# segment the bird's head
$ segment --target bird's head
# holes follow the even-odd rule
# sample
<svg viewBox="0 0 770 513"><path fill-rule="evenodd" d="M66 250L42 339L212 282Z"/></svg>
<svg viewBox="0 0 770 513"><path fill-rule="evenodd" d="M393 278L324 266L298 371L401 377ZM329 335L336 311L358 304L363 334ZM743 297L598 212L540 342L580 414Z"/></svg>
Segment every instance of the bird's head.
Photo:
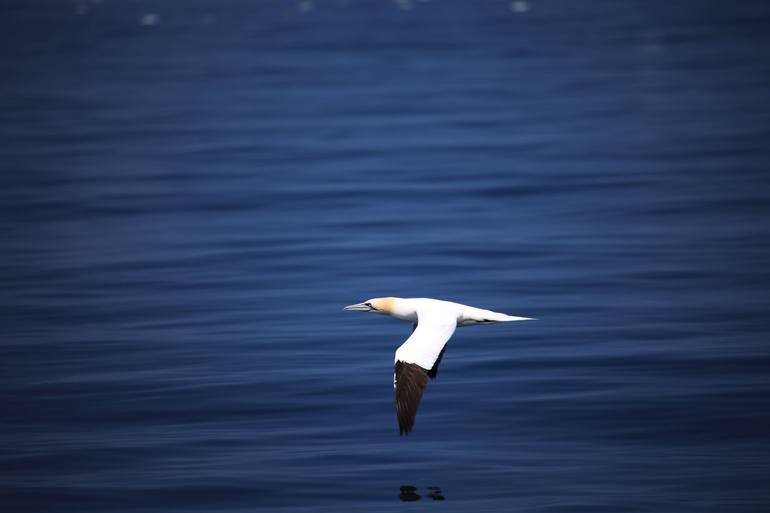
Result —
<svg viewBox="0 0 770 513"><path fill-rule="evenodd" d="M397 298L391 297L386 297L382 298L373 298L361 303L350 305L345 307L344 310L349 311L358 311L378 313L388 315L393 313L395 302Z"/></svg>

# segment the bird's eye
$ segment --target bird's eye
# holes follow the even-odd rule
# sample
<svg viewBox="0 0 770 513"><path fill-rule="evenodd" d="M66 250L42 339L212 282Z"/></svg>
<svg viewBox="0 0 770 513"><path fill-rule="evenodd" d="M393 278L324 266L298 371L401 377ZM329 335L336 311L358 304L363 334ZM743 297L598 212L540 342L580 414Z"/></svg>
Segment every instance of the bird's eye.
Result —
<svg viewBox="0 0 770 513"><path fill-rule="evenodd" d="M366 302L365 304L364 302L365 306L372 308L372 304L370 302Z"/></svg>

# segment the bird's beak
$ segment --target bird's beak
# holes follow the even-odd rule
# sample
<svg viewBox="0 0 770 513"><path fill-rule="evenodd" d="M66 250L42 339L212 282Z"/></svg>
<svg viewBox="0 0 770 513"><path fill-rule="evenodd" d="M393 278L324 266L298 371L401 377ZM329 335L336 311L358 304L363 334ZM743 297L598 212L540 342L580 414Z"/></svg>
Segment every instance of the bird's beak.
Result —
<svg viewBox="0 0 770 513"><path fill-rule="evenodd" d="M363 303L358 303L360 304L355 304L344 307L344 310L349 311L370 311L372 308L367 305Z"/></svg>

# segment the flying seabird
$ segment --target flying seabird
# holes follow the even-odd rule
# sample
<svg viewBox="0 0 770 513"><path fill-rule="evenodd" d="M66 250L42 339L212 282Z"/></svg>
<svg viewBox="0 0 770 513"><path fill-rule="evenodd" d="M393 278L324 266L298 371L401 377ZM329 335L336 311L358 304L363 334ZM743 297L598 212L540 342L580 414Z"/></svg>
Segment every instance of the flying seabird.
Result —
<svg viewBox="0 0 770 513"><path fill-rule="evenodd" d="M345 307L344 310L371 312L382 314L413 323L412 334L395 352L394 384L396 408L401 435L407 434L412 430L418 406L429 378L435 378L447 343L457 327L513 321L531 320L530 318L513 316L452 302L427 298L407 298L385 297L370 299L364 302Z"/></svg>

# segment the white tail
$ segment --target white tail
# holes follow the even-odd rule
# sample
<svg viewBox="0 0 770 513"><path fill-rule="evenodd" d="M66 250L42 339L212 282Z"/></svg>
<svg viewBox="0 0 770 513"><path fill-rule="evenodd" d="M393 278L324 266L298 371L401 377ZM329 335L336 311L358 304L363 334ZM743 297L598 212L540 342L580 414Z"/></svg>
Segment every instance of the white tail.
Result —
<svg viewBox="0 0 770 513"><path fill-rule="evenodd" d="M470 307L464 307L458 321L458 325L463 326L484 323L507 322L516 321L535 320L532 318L513 316L497 312Z"/></svg>
<svg viewBox="0 0 770 513"><path fill-rule="evenodd" d="M513 316L501 313L489 311L485 311L485 317L484 321L505 322L517 321L534 320L533 318L521 317L517 316Z"/></svg>

